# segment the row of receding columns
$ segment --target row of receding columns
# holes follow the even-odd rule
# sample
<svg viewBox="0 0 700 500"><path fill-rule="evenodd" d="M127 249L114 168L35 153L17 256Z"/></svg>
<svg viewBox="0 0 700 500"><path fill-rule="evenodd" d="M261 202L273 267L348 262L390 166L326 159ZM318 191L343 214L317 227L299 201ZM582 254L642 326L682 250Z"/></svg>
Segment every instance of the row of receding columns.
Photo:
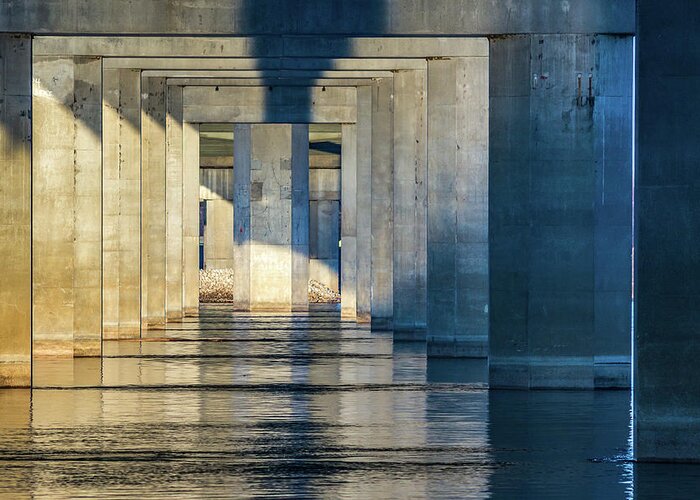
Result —
<svg viewBox="0 0 700 500"><path fill-rule="evenodd" d="M613 69L627 62L624 38L559 36L548 39L527 36L491 41L491 63L483 40L471 48L473 56L395 58L363 60L361 42L355 59L299 61L299 68L278 69L270 60L255 63L275 74L274 79L245 59L235 61L247 70L230 70L231 60L61 56L61 40L35 41L34 124L34 328L35 354L89 355L99 353L99 338L123 338L197 310L198 122L237 122L243 141L247 124L282 123L306 124L334 107L333 122L344 124L344 198L343 242L347 247L341 271L348 284L343 316L394 330L398 336L421 337L427 332L430 355L484 356L490 339L493 386L587 387L624 385L629 366L624 347L627 281L625 206L625 150L617 146L629 123L625 82L613 89ZM585 310L601 335L582 335L565 323L566 317L579 318ZM284 82L342 77L366 82L318 87L311 83L286 86ZM587 80L590 67L596 99L577 94L577 74ZM113 42L97 39L85 50L114 55ZM546 302L537 295L547 275L559 276ZM251 128L251 151L234 147L234 155L248 155L252 173L256 156ZM303 198L309 187L290 182L290 200ZM290 225L305 219L301 202L290 213ZM621 256L620 265L607 270L605 251ZM308 242L291 234L290 243L302 255ZM216 82L226 77L252 80L216 88ZM552 41L559 52L537 56ZM184 85L178 78L203 79ZM305 307L297 288L297 306ZM279 82L271 90L265 79ZM128 39L118 50L130 50ZM595 43L609 48L595 52Z"/></svg>

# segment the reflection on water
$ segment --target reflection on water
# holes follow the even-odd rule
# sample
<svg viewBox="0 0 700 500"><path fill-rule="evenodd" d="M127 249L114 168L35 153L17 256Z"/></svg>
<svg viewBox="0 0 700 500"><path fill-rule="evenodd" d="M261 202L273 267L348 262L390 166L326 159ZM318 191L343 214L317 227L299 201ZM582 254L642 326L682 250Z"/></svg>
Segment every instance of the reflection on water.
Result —
<svg viewBox="0 0 700 500"><path fill-rule="evenodd" d="M189 319L158 332L150 331L141 342L106 342L104 360L40 361L35 368L35 391L0 390L0 496L11 498L124 497L210 498L214 497L433 498L657 498L660 493L691 499L700 484L700 468L656 465L633 466L628 460L629 392L487 392L485 361L426 359L425 344L393 342L391 335L340 322L332 312L290 316L233 314L223 306L208 306L197 320Z"/></svg>

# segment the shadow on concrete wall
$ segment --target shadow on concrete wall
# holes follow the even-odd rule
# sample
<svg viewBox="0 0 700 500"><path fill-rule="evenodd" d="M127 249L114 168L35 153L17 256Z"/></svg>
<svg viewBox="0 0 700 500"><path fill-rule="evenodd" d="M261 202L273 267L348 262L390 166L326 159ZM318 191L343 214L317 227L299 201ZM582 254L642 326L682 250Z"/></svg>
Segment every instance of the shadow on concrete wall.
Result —
<svg viewBox="0 0 700 500"><path fill-rule="evenodd" d="M311 42L308 46L313 47L314 36L333 35L334 54L339 58L352 56L352 43L347 37L379 35L384 34L388 26L386 0L362 0L355 2L344 2L336 0L247 0L242 13L241 33L257 37L252 45L250 57L263 61L266 56L267 41L262 37L285 37L292 33L298 38L306 38ZM310 88L295 102L303 112L301 122L309 122L313 105ZM334 58L319 57L315 69L308 72L311 80L318 80L324 70L334 70ZM285 51L282 63L285 69L297 69L295 62L298 58L297 54L289 53ZM266 120L273 116L270 104L273 98L274 87L270 86L265 115ZM328 19L337 19L337 31L327 33ZM259 67L264 77L271 77L274 71L264 69L262 63Z"/></svg>

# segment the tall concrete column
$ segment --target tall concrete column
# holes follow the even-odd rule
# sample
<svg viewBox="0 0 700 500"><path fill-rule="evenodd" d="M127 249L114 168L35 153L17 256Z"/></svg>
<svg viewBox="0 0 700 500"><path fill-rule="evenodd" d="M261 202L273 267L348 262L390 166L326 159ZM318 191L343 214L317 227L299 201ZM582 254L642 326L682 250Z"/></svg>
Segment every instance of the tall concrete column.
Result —
<svg viewBox="0 0 700 500"><path fill-rule="evenodd" d="M182 188L183 210L183 259L182 263L183 297L183 314L189 316L197 314L199 309L199 217L200 159L199 124L183 123L183 183Z"/></svg>
<svg viewBox="0 0 700 500"><path fill-rule="evenodd" d="M343 124L341 132L341 223L341 318L355 320L357 316L357 179L357 124Z"/></svg>
<svg viewBox="0 0 700 500"><path fill-rule="evenodd" d="M383 80L373 88L372 113L371 171L371 209L372 213L371 232L371 309L372 327L378 329L391 329L393 325L393 173L393 86L391 80Z"/></svg>
<svg viewBox="0 0 700 500"><path fill-rule="evenodd" d="M101 353L101 238L102 228L101 205L102 154L101 149L101 59L88 57L34 57L33 110L34 128L37 132L33 145L33 231L32 242L33 262L34 354L40 356L93 356Z"/></svg>
<svg viewBox="0 0 700 500"><path fill-rule="evenodd" d="M643 461L700 461L700 394L698 387L700 344L697 326L700 322L700 252L700 151L697 140L700 133L700 95L700 53L697 49L700 38L696 23L700 15L700 5L694 1L670 5L649 0L641 0L637 3L639 28L637 42L637 121L638 129L635 208L636 229L634 413L635 459ZM641 480L635 487L642 494L649 493Z"/></svg>
<svg viewBox="0 0 700 500"><path fill-rule="evenodd" d="M0 35L0 100L3 104L0 108L0 170L3 174L0 178L0 257L6 263L0 295L0 387L25 387L30 385L31 377L31 150L31 38L27 36Z"/></svg>
<svg viewBox="0 0 700 500"><path fill-rule="evenodd" d="M292 268L291 181L292 152L291 125L251 125L251 173L250 196L251 237L250 266L250 310L290 310L292 303Z"/></svg>
<svg viewBox="0 0 700 500"><path fill-rule="evenodd" d="M165 78L143 78L142 83L142 251L142 325L147 328L163 326L166 320L165 304L166 296L166 166L165 150L166 94Z"/></svg>
<svg viewBox="0 0 700 500"><path fill-rule="evenodd" d="M371 274L372 224L371 203L372 181L371 172L372 156L372 87L368 86L358 87L357 94L357 221L357 241L356 248L357 252L356 299L357 321L361 323L369 323L371 319Z"/></svg>
<svg viewBox="0 0 700 500"><path fill-rule="evenodd" d="M490 222L491 304L490 383L491 387L568 388L629 387L631 252L631 117L632 62L631 38L581 35L512 36L491 41L491 107Z"/></svg>
<svg viewBox="0 0 700 500"><path fill-rule="evenodd" d="M178 86L167 86L166 147L166 287L166 319L181 319L183 312L183 185L183 88Z"/></svg>
<svg viewBox="0 0 700 500"><path fill-rule="evenodd" d="M393 243L394 247L393 264L393 326L395 333L400 331L409 336L424 335L427 324L427 184L427 120L426 71L397 71L394 77L394 157L393 202L394 228Z"/></svg>
<svg viewBox="0 0 700 500"><path fill-rule="evenodd" d="M292 267L291 271L292 301L292 311L307 311L309 306L308 298L309 274L309 126L304 124L291 125L291 237Z"/></svg>
<svg viewBox="0 0 700 500"><path fill-rule="evenodd" d="M238 311L248 311L250 307L250 276L251 226L250 222L251 208L251 125L237 124L234 128L234 145L233 149L234 159L233 183L234 225L233 231L234 243L234 309Z"/></svg>
<svg viewBox="0 0 700 500"><path fill-rule="evenodd" d="M488 57L467 57L428 61L428 319L428 354L444 356L485 357L487 353L489 301L488 290Z"/></svg>
<svg viewBox="0 0 700 500"><path fill-rule="evenodd" d="M141 181L140 106L141 77L139 70L125 69L104 69L103 74L103 175L102 179L103 229L102 257L103 275L102 301L103 315L103 339L137 338L140 334L141 300L140 282L141 278L140 247L141 243L140 220Z"/></svg>

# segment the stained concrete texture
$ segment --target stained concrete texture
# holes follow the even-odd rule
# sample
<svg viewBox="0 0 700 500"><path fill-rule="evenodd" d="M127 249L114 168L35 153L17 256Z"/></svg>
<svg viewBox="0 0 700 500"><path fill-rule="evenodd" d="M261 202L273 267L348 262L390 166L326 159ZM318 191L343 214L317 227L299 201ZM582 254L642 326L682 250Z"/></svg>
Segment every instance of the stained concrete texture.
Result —
<svg viewBox="0 0 700 500"><path fill-rule="evenodd" d="M0 35L0 100L4 103L0 107L0 170L3 174L0 178L0 255L5 264L2 287L0 287L0 387L27 386L31 379L31 242L31 138L32 134L31 111L32 88L31 83L31 39L27 36Z"/></svg>
<svg viewBox="0 0 700 500"><path fill-rule="evenodd" d="M32 234L33 282L33 351L35 356L96 356L101 354L101 272L102 250L101 246L102 206L101 182L102 176L101 61L98 57L35 57L33 67L33 128L36 134L32 146L33 168L32 198L33 228Z"/></svg>
<svg viewBox="0 0 700 500"><path fill-rule="evenodd" d="M234 252L235 271L234 304L238 310L289 310L308 307L308 206L308 127L304 125L237 125L234 129Z"/></svg>
<svg viewBox="0 0 700 500"><path fill-rule="evenodd" d="M629 386L631 278L632 92L632 38L580 35L510 36L491 42L490 113L490 293L491 299L490 352L490 384L494 387L559 388L604 388Z"/></svg>
<svg viewBox="0 0 700 500"><path fill-rule="evenodd" d="M165 146L166 142L166 87L164 78L142 78L142 114L141 127L142 149L142 321L142 327L162 327L166 320L166 168Z"/></svg>
<svg viewBox="0 0 700 500"><path fill-rule="evenodd" d="M700 151L698 147L700 102L700 62L698 22L700 18L700 4L688 1L669 4L640 0L638 4L639 26L637 49L638 146L636 177L636 190L635 359L634 409L636 459L644 461L700 461L700 393L697 386L700 349L698 337L700 285L700 174Z"/></svg>
<svg viewBox="0 0 700 500"><path fill-rule="evenodd" d="M372 89L371 119L372 123L371 134L371 234L371 313L372 327L379 330L392 329L393 325L393 158L393 85L391 80L382 80Z"/></svg>
<svg viewBox="0 0 700 500"><path fill-rule="evenodd" d="M166 210L166 319L180 319L183 315L183 186L183 87L175 86L166 86L166 174L165 178L166 188L165 206Z"/></svg>
<svg viewBox="0 0 700 500"><path fill-rule="evenodd" d="M183 270L183 314L188 315L195 314L198 310L199 284L199 201L200 177L200 157L199 124L183 123L183 130Z"/></svg>
<svg viewBox="0 0 700 500"><path fill-rule="evenodd" d="M425 70L416 71L397 71L393 82L394 116L393 132L394 154L393 201L393 300L393 330L404 336L424 338L427 322L427 153L427 74Z"/></svg>
<svg viewBox="0 0 700 500"><path fill-rule="evenodd" d="M341 140L342 144L341 154L342 176L341 184L342 192L341 201L342 205L341 216L341 255L340 272L342 293L341 298L341 314L343 318L353 320L357 319L357 188L358 184L357 173L357 125L346 124L342 126Z"/></svg>
<svg viewBox="0 0 700 500"><path fill-rule="evenodd" d="M431 60L428 64L428 160L427 175L428 191L427 270L428 308L427 315L428 355L443 356L487 357L489 336L488 251L488 208L489 130L488 97L489 63L486 57Z"/></svg>
<svg viewBox="0 0 700 500"><path fill-rule="evenodd" d="M233 207L231 202L226 200L207 200L207 214L204 235L204 268L208 270L215 269L234 269L233 250Z"/></svg>
<svg viewBox="0 0 700 500"><path fill-rule="evenodd" d="M103 98L102 175L102 202L103 212L102 257L103 279L102 287L103 339L134 338L140 336L141 312L141 267L140 258L141 176L140 103L141 77L139 71L118 69L114 70L103 70Z"/></svg>
<svg viewBox="0 0 700 500"><path fill-rule="evenodd" d="M3 0L0 4L0 31L29 32L104 34L122 33L139 34L151 33L239 35L313 35L347 33L362 35L388 35L423 34L442 35L466 34L479 35L517 33L556 33L565 29L573 33L633 33L635 28L635 4L633 0L569 0L565 2L558 0L515 0L504 3L482 0L459 2L452 0L433 0L430 5L412 0L377 1L319 0L291 3L286 0L236 0L222 3L218 0L178 1L163 3L157 0L144 0L125 9L119 0L65 0L59 4L47 4L42 0L27 0L20 3ZM266 46L252 45L261 56ZM313 46L313 40L306 40L307 46Z"/></svg>

